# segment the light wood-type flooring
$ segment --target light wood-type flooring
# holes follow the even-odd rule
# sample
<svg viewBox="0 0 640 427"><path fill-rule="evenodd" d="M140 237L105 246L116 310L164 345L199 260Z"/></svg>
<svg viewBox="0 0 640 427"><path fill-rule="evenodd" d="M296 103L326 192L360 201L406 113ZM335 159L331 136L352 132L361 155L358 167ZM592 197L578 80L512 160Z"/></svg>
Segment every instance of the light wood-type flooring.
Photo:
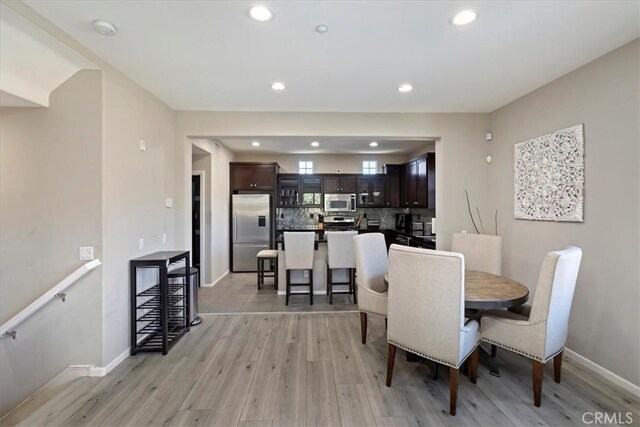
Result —
<svg viewBox="0 0 640 427"><path fill-rule="evenodd" d="M256 273L230 273L225 276L213 287L202 287L198 289L199 309L200 313L278 312L341 311L358 310L350 295L340 294L334 294L334 305L329 304L327 295L314 295L314 304L310 305L308 295L291 295L289 306L285 306L285 295L278 296L270 278L264 279L268 282L258 291Z"/></svg>
<svg viewBox="0 0 640 427"><path fill-rule="evenodd" d="M551 366L546 367L541 408L535 408L532 401L530 361L506 351L499 351L497 359L503 376L498 378L490 375L486 367L480 365L478 382L475 386L463 375L460 379L458 414L454 417L448 415L448 370L442 369L438 381L432 380L428 362L406 362L404 351L398 351L392 388L385 387L387 345L383 319L370 315L368 343L360 344L359 318L356 313L293 313L289 314L265 314L209 315L177 344L168 355L139 355L127 359L104 378L80 378L55 393L45 402L37 398L5 421L2 425L82 425L133 426L156 425L283 426L422 426L433 425L456 426L508 426L581 425L584 412L633 413L633 422L638 423L639 402L620 390L612 387L583 369L565 362L562 384L553 383Z"/></svg>

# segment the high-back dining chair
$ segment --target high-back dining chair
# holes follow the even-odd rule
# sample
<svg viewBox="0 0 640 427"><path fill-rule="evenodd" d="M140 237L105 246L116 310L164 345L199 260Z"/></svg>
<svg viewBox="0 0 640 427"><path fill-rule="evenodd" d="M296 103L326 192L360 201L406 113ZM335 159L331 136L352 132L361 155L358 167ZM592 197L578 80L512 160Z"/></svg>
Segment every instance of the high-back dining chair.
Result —
<svg viewBox="0 0 640 427"><path fill-rule="evenodd" d="M392 245L389 254L388 328L387 332L388 350L387 386L391 386L395 355L397 347L444 365L449 366L450 378L450 415L456 415L458 379L459 369L462 363L470 357L470 381L475 384L477 378L478 348L478 323L474 319L465 323L464 310L464 296L465 262L463 254L414 248L396 245Z"/></svg>
<svg viewBox="0 0 640 427"><path fill-rule="evenodd" d="M327 246L328 253L327 260L327 292L329 295L329 303L333 305L333 294L348 294L353 295L354 304L357 304L357 296L354 282L355 260L353 238L358 235L358 231L344 231L326 232ZM334 282L333 269L344 269L347 273L347 282ZM334 285L348 285L348 290L344 291L334 291Z"/></svg>
<svg viewBox="0 0 640 427"><path fill-rule="evenodd" d="M452 241L452 252L460 253L464 255L466 268L470 270L475 270L498 275L502 275L502 237L493 235L464 233L454 233Z"/></svg>
<svg viewBox="0 0 640 427"><path fill-rule="evenodd" d="M284 232L285 261L286 275L286 290L285 305L288 305L292 286L309 286L309 292L310 304L313 305L313 262L315 247L315 232ZM309 271L309 282L306 284L291 284L291 270L305 270Z"/></svg>
<svg viewBox="0 0 640 427"><path fill-rule="evenodd" d="M362 344L366 344L367 326L367 314L369 313L387 317L387 288L383 277L388 272L388 257L385 239L383 233L366 233L353 237L356 269L356 280L358 296L358 308L360 312Z"/></svg>
<svg viewBox="0 0 640 427"><path fill-rule="evenodd" d="M481 340L533 359L533 371L532 375L535 406L540 407L544 363L553 357L554 361L554 381L560 383L561 373L562 355L567 337L569 317L582 254L581 248L569 247L563 250L548 253L543 261L532 305L529 310L523 309L518 312L499 310L487 310L481 318Z"/></svg>

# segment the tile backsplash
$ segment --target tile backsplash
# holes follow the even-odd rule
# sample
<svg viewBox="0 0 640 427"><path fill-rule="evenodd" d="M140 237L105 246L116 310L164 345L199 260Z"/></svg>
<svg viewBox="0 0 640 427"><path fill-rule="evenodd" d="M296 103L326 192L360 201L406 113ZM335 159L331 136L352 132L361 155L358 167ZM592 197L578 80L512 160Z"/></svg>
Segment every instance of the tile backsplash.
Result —
<svg viewBox="0 0 640 427"><path fill-rule="evenodd" d="M277 229L299 229L318 224L318 214L339 216L341 213L331 213L327 214L320 208L279 208L276 210L277 216ZM357 216L364 212L367 219L376 218L380 220L380 228L395 229L395 214L408 211L404 209L400 208L364 208L344 214L349 215ZM408 212L419 217L414 219L419 221L428 222L435 216L435 209L410 209Z"/></svg>

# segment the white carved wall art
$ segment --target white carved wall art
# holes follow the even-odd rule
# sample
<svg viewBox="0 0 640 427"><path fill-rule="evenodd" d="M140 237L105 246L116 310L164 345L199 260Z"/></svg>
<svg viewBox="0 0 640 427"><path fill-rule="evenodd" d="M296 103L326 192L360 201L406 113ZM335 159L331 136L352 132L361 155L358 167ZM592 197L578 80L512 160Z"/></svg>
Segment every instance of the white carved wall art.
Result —
<svg viewBox="0 0 640 427"><path fill-rule="evenodd" d="M577 222L583 222L584 188L584 145L583 124L564 129L520 143L515 145L514 160L514 214L517 219Z"/></svg>

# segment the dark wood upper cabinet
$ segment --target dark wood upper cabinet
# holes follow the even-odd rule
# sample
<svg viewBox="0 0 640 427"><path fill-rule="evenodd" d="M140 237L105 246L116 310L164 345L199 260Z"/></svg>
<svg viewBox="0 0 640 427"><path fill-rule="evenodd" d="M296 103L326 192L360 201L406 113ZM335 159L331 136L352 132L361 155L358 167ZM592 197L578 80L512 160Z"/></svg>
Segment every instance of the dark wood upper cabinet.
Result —
<svg viewBox="0 0 640 427"><path fill-rule="evenodd" d="M435 208L435 153L428 153L410 161L402 166L401 179L401 206L408 207Z"/></svg>
<svg viewBox="0 0 640 427"><path fill-rule="evenodd" d="M386 201L385 202L385 207L401 207L401 196L400 198L401 190L401 175L402 165L396 164L388 164L383 166L386 177L385 192Z"/></svg>
<svg viewBox="0 0 640 427"><path fill-rule="evenodd" d="M298 207L301 205L300 194L300 176L297 174L279 174L277 180L277 203L278 207Z"/></svg>
<svg viewBox="0 0 640 427"><path fill-rule="evenodd" d="M430 209L436 209L436 157L435 153L429 153L427 156L427 203L427 207Z"/></svg>
<svg viewBox="0 0 640 427"><path fill-rule="evenodd" d="M276 188L276 176L279 168L277 163L272 163L230 162L230 186L232 191L274 191Z"/></svg>
<svg viewBox="0 0 640 427"><path fill-rule="evenodd" d="M386 184L385 175L361 175L357 177L357 206L362 207L386 207L386 200L385 195L386 191L385 184Z"/></svg>
<svg viewBox="0 0 640 427"><path fill-rule="evenodd" d="M324 194L347 193L356 193L356 175L329 175L324 177Z"/></svg>
<svg viewBox="0 0 640 427"><path fill-rule="evenodd" d="M323 180L321 176L313 176L301 175L300 179L301 195L301 205L305 207L323 207Z"/></svg>

